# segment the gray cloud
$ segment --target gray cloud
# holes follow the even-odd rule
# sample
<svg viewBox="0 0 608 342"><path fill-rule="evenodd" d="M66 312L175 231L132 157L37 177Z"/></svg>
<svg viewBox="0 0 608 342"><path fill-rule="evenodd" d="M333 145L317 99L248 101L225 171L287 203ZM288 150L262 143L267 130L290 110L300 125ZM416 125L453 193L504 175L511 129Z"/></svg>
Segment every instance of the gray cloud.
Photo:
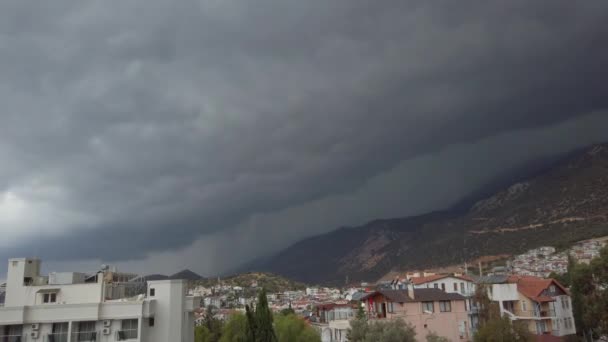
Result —
<svg viewBox="0 0 608 342"><path fill-rule="evenodd" d="M58 260L80 259L129 260L182 250L199 238L198 256L219 259L234 251L210 248L209 242L238 241L239 227L255 218L276 215L310 203L349 194L403 163L429 169L406 177L423 188L436 181L420 175L434 173L436 165L423 163L420 158L462 144L479 144L481 150L487 140L523 129L541 130L563 122L589 122L585 115L607 108L605 61L608 57L608 5L601 2L577 3L562 1L459 2L388 1L273 1L210 0L173 3L154 0L114 3L92 1L76 5L62 1L44 5L12 0L0 6L0 99L4 105L0 130L0 193L1 256L32 253ZM333 220L306 225L268 224L267 233L275 249L297 237L385 214L410 214L443 206L479 184L469 183L453 195L432 191L417 209L358 212L361 204L345 201ZM421 199L405 199L380 192L387 208L414 206ZM561 149L544 152L556 153L588 140L569 136ZM498 155L485 155L483 163L502 165ZM251 250L236 257L232 264L262 252ZM595 126L575 125L584 138ZM322 204L306 215L327 215ZM489 167L483 174L490 179L501 170ZM537 154L531 153L513 160L518 163ZM219 271L213 266L197 266L203 271Z"/></svg>

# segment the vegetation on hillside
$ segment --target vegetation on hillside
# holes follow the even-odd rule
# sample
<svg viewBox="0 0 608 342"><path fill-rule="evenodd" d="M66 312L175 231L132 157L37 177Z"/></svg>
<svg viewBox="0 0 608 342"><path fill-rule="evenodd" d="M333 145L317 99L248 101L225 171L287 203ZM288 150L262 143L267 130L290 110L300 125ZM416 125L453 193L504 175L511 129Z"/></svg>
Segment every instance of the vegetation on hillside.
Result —
<svg viewBox="0 0 608 342"><path fill-rule="evenodd" d="M242 287L246 289L251 288L252 284L257 284L257 288L263 288L270 293L281 292L291 290L303 290L307 287L305 284L277 275L269 273L257 272L250 272L248 273L239 274L217 279L206 279L194 282L196 283L193 284L208 287L220 284L225 285ZM253 287L254 292L258 290Z"/></svg>

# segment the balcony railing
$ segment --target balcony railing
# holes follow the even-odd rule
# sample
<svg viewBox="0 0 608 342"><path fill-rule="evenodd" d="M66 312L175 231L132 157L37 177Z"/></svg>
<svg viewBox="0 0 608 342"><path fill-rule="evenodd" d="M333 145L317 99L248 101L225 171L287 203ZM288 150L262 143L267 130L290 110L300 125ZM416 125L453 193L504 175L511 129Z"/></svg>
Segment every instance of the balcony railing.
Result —
<svg viewBox="0 0 608 342"><path fill-rule="evenodd" d="M555 311L553 310L535 310L534 312L534 316L537 317L543 317L541 318L547 317L547 318L551 317L555 317Z"/></svg>
<svg viewBox="0 0 608 342"><path fill-rule="evenodd" d="M116 332L116 340L121 341L135 339L139 338L138 337L138 330L134 329L129 329L131 330L121 330Z"/></svg>
<svg viewBox="0 0 608 342"><path fill-rule="evenodd" d="M73 332L72 335L71 341L74 342L92 342L97 341L98 333L96 332Z"/></svg>
<svg viewBox="0 0 608 342"><path fill-rule="evenodd" d="M53 333L51 334L47 334L45 338L45 342L67 342L68 340L68 333Z"/></svg>
<svg viewBox="0 0 608 342"><path fill-rule="evenodd" d="M27 340L21 335L0 335L0 342L24 342Z"/></svg>

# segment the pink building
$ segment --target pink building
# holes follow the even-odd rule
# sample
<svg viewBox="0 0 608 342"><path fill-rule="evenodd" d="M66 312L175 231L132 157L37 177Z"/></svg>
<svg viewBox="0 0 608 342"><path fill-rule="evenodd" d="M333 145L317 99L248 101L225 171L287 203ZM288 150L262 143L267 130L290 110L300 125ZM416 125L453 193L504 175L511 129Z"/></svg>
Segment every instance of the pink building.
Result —
<svg viewBox="0 0 608 342"><path fill-rule="evenodd" d="M472 338L469 329L468 314L465 303L466 298L456 293L447 293L435 288L414 289L410 287L408 290L380 290L368 293L360 301L365 304L365 311L370 319L395 319L400 318L414 326L417 334L417 339L423 340L429 333L433 332L450 340L455 341L460 340L467 341Z"/></svg>

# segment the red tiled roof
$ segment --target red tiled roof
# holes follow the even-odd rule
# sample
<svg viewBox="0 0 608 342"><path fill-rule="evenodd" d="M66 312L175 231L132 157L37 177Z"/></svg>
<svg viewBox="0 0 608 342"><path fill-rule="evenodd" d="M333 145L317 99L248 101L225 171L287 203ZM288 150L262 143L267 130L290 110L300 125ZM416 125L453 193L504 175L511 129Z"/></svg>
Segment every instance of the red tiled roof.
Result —
<svg viewBox="0 0 608 342"><path fill-rule="evenodd" d="M547 279L531 276L511 276L508 278L508 282L517 284L517 288L520 293L529 298L535 301L540 302L554 301L554 298L547 296L541 296L542 292L550 287L550 285L554 285L560 288L564 293L568 294L568 291L560 283L553 279Z"/></svg>

